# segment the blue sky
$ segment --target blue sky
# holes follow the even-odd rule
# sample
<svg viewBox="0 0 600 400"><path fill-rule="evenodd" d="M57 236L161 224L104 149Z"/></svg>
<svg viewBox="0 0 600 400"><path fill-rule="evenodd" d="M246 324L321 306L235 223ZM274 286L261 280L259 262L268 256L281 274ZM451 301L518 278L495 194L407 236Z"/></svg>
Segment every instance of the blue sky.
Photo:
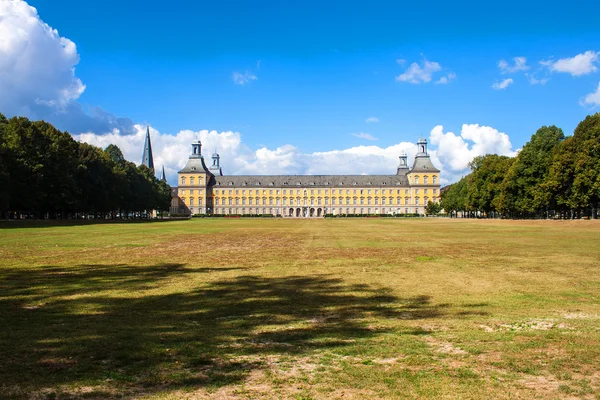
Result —
<svg viewBox="0 0 600 400"><path fill-rule="evenodd" d="M555 124L571 134L577 123L600 106L594 96L600 81L599 63L600 37L597 20L600 10L598 2L554 5L548 2L434 2L411 4L387 1L303 2L198 2L108 1L98 2L30 0L28 4L36 8L38 18L76 45L79 62L74 64L75 76L86 88L69 98L69 107L81 107L87 114L86 118L65 112L40 111L37 106L12 108L32 117L43 117L76 135L86 131L103 136L105 128L95 119L121 117L133 124L149 124L161 134L175 136L182 131L238 132L244 145L254 152L264 147L273 150L290 144L300 153L309 154L367 146L385 148L429 136L433 128L440 125L459 136L464 123L495 128L510 138L512 152L522 146L539 126ZM463 137L470 150L478 143ZM138 132L121 128L121 135ZM93 112L98 107L105 111L100 116ZM448 171L452 181L458 171ZM444 76L448 82L435 84ZM10 112L12 104L3 102ZM451 163L442 157L437 162Z"/></svg>

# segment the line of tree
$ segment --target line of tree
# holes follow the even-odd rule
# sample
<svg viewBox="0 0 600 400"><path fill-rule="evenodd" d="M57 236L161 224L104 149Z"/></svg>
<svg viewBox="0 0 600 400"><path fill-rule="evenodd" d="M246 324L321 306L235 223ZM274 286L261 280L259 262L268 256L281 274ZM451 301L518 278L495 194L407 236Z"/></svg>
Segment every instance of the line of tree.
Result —
<svg viewBox="0 0 600 400"><path fill-rule="evenodd" d="M75 141L69 133L60 131L45 121L32 121L23 117L7 118L0 113L0 217L11 218L29 217L34 218L76 218L92 216L96 218L123 218L149 216L149 210L168 210L171 198L169 184L157 179L152 170L143 165L139 166L125 160L121 151L117 146L111 145L104 149Z"/></svg>
<svg viewBox="0 0 600 400"><path fill-rule="evenodd" d="M470 164L471 173L442 191L441 204L444 210L452 216L527 218L580 218L584 217L597 218L600 201L600 113L589 116L579 123L572 136L566 137L561 129L554 126L545 126L539 129L523 147L515 157L487 155L474 158Z"/></svg>

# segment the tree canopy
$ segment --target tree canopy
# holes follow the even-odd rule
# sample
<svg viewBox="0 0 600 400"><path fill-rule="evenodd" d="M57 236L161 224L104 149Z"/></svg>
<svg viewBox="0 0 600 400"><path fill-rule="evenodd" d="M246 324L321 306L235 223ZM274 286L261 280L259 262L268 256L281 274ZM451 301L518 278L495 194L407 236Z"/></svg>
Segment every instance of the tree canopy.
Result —
<svg viewBox="0 0 600 400"><path fill-rule="evenodd" d="M125 159L118 146L110 145L105 150L88 144L76 142L69 133L60 131L45 121L32 121L22 117L7 118L0 113L0 203L0 215L27 215L35 217L65 218L76 214L85 215L120 216L134 214L140 215L151 210L167 210L170 203L170 187L156 178L154 172L143 166L138 167Z"/></svg>
<svg viewBox="0 0 600 400"><path fill-rule="evenodd" d="M544 126L537 130L514 158L495 155L488 155L477 157L470 163L471 173L456 183L444 189L441 198L441 204L445 211L452 215L460 211L481 216L498 215L513 217L546 217L550 215L569 216L586 214L592 217L596 217L600 203L600 113L586 117L576 128L573 135L565 138L563 131L555 126Z"/></svg>

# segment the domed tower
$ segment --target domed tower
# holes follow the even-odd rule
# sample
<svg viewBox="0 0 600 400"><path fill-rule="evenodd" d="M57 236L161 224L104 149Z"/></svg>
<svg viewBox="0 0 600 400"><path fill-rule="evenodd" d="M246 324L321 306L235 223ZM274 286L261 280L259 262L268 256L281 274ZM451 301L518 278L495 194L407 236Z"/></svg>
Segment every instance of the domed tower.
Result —
<svg viewBox="0 0 600 400"><path fill-rule="evenodd" d="M223 176L222 170L220 166L220 158L219 154L215 151L212 155L212 164L209 169L212 174L216 176Z"/></svg>
<svg viewBox="0 0 600 400"><path fill-rule="evenodd" d="M407 174L409 170L407 162L407 155L408 154L404 153L403 154L399 156L399 165L397 169L397 175L405 175Z"/></svg>

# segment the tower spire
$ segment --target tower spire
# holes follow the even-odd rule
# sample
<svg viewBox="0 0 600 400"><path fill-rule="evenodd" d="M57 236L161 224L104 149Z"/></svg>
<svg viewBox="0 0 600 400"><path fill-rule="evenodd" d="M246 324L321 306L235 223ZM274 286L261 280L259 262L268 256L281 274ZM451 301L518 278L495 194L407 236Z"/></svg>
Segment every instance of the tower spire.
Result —
<svg viewBox="0 0 600 400"><path fill-rule="evenodd" d="M164 165L162 167L162 171L160 180L164 182L168 181L166 180L166 176L165 172Z"/></svg>
<svg viewBox="0 0 600 400"><path fill-rule="evenodd" d="M147 126L147 130L146 134L144 147L142 159L142 164L147 166L149 168L154 171L154 166L152 149L149 130L149 126Z"/></svg>

